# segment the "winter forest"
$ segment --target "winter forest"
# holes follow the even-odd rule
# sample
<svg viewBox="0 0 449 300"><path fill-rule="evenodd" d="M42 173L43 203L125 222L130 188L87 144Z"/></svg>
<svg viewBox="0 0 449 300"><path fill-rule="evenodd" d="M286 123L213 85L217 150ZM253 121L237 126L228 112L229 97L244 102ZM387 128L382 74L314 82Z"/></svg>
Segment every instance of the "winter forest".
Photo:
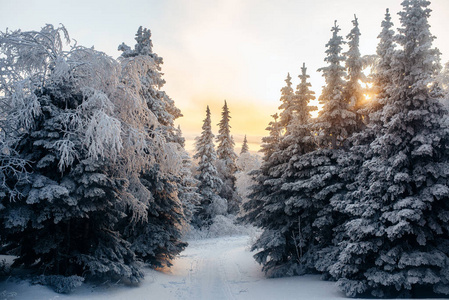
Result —
<svg viewBox="0 0 449 300"><path fill-rule="evenodd" d="M0 283L14 278L49 287L58 293L69 294L84 285L117 281L138 290L149 269L169 269L189 246L190 240L205 239L234 231L252 232L250 253L268 278L319 274L323 280L334 282L346 297L415 297L424 294L431 297L448 297L449 290L449 62L443 66L430 29L431 3L426 0L404 0L399 15L400 24L393 24L391 12L387 9L379 27L377 54L362 54L359 48L362 30L355 14L350 32L344 33L336 20L331 29L322 67L318 71L326 81L319 95L312 91L306 56L300 69L296 89L288 73L278 104L261 145L261 155L250 151L246 135L240 153L236 153L232 129L232 109L224 99L220 120L212 120L210 106L204 107L204 121L192 154L185 149L185 139L176 121L184 115L164 89L163 58L153 51L151 31L143 26L137 29L134 46L116 41L121 54L117 60L94 48L78 45L64 26L46 25L37 31L7 30L0 34L0 257L12 257L11 263L0 259ZM15 297L3 292L0 298ZM213 124L218 124L218 132L213 132Z"/></svg>

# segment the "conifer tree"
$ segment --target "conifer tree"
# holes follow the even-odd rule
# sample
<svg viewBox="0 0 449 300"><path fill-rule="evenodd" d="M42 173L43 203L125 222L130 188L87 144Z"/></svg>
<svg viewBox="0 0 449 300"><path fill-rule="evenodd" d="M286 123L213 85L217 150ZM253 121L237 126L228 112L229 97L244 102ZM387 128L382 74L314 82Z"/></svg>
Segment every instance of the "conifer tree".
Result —
<svg viewBox="0 0 449 300"><path fill-rule="evenodd" d="M180 125L178 125L178 126L175 130L174 138L174 142L178 143L182 148L185 148L185 139L182 134L182 131Z"/></svg>
<svg viewBox="0 0 449 300"><path fill-rule="evenodd" d="M235 161L237 157L234 151L234 146L235 144L233 138L230 133L230 129L231 127L229 123L231 117L230 112L228 108L226 100L225 101L222 112L222 118L218 124L219 128L219 134L216 139L218 143L217 150L217 154L218 158L224 161L226 167L229 172L229 174L233 174L236 170Z"/></svg>
<svg viewBox="0 0 449 300"><path fill-rule="evenodd" d="M198 189L197 187L199 183L194 177L192 173L192 164L191 159L188 153L184 148L185 142L180 126L178 126L175 133L175 139L179 145L178 150L181 156L182 162L179 174L181 179L178 183L178 196L182 204L183 208L183 213L185 218L184 231L188 231L194 215L200 202L200 196L198 193Z"/></svg>
<svg viewBox="0 0 449 300"><path fill-rule="evenodd" d="M288 126L290 125L294 118L294 116L298 109L296 105L296 100L294 92L292 87L291 78L289 72L285 81L287 85L281 89L281 105L279 106L280 114L279 126L281 126L283 132L281 133L283 134L288 130Z"/></svg>
<svg viewBox="0 0 449 300"><path fill-rule="evenodd" d="M0 80L1 96L3 158L8 157L1 162L3 180L0 193L0 217L2 237L18 256L14 265L32 267L44 274L39 281L54 286L57 291L68 292L69 288L79 285L84 278L124 279L136 283L142 278L141 259L155 266L166 264L187 245L180 240L183 215L181 203L177 196L177 183L181 180L176 166L178 162L170 128L172 117L164 124L159 123L171 112L156 109L154 95L160 97L163 93L154 90L160 77L157 57L151 54L149 31L139 30L135 54L120 58L121 64L100 52L79 46L63 51L63 40L70 42L65 27L56 28L49 24L40 31L0 33L0 54L6 58L0 60L1 76ZM176 111L163 96L167 109Z"/></svg>
<svg viewBox="0 0 449 300"><path fill-rule="evenodd" d="M315 143L310 131L309 123L310 111L315 108L307 105L314 99L313 92L309 90L310 84L306 81L309 77L306 73L305 65L302 66L301 82L296 93L296 110L292 116L291 122L285 135L281 138L278 150L260 167L267 175L258 177L259 185L250 197L251 201L243 207L248 209L249 203L253 205L245 217L255 225L263 229L262 235L255 243L251 249L260 251L255 254L255 260L264 265L262 269L274 277L300 274L306 272L309 266L306 266L307 254L313 246L313 237L311 226L315 217L311 208L313 202L310 194L305 189L299 193L292 187L292 182L301 180L313 167L310 160L302 158L315 149Z"/></svg>
<svg viewBox="0 0 449 300"><path fill-rule="evenodd" d="M347 295L354 296L369 292L377 297L408 295L421 288L431 288L435 293L449 294L448 257L449 228L447 223L449 190L448 185L448 148L448 130L441 122L444 112L438 100L434 98L430 86L438 66L438 51L431 46L434 37L430 34L428 20L430 13L429 2L420 0L406 0L402 2L403 10L399 13L402 26L395 40L401 47L391 58L390 82L385 85L395 87L388 90L380 113L383 124L370 146L372 157L365 161L357 178L355 190L347 196L340 208L350 217L344 225L347 240L342 244L338 261L331 267L331 274L338 279L338 284Z"/></svg>
<svg viewBox="0 0 449 300"><path fill-rule="evenodd" d="M353 27L351 31L347 36L349 49L345 54L346 58L347 80L345 88L345 96L349 104L349 108L356 114L357 129L360 130L363 124L363 118L361 109L363 108L364 103L364 91L360 84L360 81L365 81L365 77L362 71L363 67L363 60L362 60L359 48L360 31L358 25L358 19L354 14Z"/></svg>
<svg viewBox="0 0 449 300"><path fill-rule="evenodd" d="M119 45L119 50L123 51L121 58L122 70L122 82L135 84L139 89L139 95L156 120L154 125L149 126L149 134L154 137L151 142L157 150L150 153L150 161L147 167L133 178L140 178L131 184L130 194L137 194L146 208L147 215L145 222L124 224L124 234L132 244L131 249L142 259L153 267L170 266L170 260L184 249L187 244L181 241L184 218L178 187L182 185L182 181L179 171L182 165L180 143L173 121L182 114L165 92L161 90L165 82L162 78L161 68L162 58L152 51L151 31L140 26L135 36L136 44L133 51L126 44ZM132 220L134 216L129 214L128 218ZM138 189L138 193L134 193L132 189ZM141 196L147 194L147 198Z"/></svg>
<svg viewBox="0 0 449 300"><path fill-rule="evenodd" d="M355 114L349 110L349 104L345 96L345 70L342 64L344 57L341 53L343 40L338 34L340 30L335 21L332 31L332 36L327 45L325 62L329 65L318 70L323 72L326 83L319 98L320 103L324 105L313 126L317 133L316 138L318 149L310 153L308 158L313 166L313 170L295 183L291 184L291 189L296 189L300 195L302 190L295 186L307 183L304 187L308 194L313 196L313 210L316 217L312 224L314 240L314 249L310 256L308 264L321 272L325 271L331 263L335 254L333 243L334 230L340 224L342 217L341 213L335 211L331 205L331 198L336 194L340 193L344 188L343 169L339 160L345 157L348 146L348 139L351 135L355 127Z"/></svg>
<svg viewBox="0 0 449 300"><path fill-rule="evenodd" d="M140 93L147 103L148 107L156 117L160 125L159 129L168 141L172 141L175 134L174 120L182 116L181 112L175 105L174 101L161 89L166 81L162 78L161 67L163 61L162 57L153 52L153 46L151 38L151 30L140 26L136 34L135 40L137 42L133 50L123 42L117 49L123 52L121 56L122 60L125 59L124 66L126 69L126 59L133 58L136 60L141 60L142 65L147 66L141 70L139 75L141 88ZM148 67L147 62L151 61L152 65Z"/></svg>
<svg viewBox="0 0 449 300"><path fill-rule="evenodd" d="M218 196L222 183L215 166L215 162L217 158L213 141L214 137L211 127L211 115L209 107L207 105L206 116L203 123L201 136L196 138L196 151L194 158L199 160L197 170L198 174L196 178L199 182L198 191L201 196L201 202L194 219L194 224L199 227L211 225L211 219L217 215L225 214L227 210L227 205L226 200Z"/></svg>
<svg viewBox="0 0 449 300"><path fill-rule="evenodd" d="M129 182L127 178L121 176L127 168L121 164L121 153L131 148L135 158L146 157L127 142L127 136L121 128L126 127L142 135L147 134L115 112L114 107L120 108L123 103L132 103L140 113L144 114L135 99L119 93L125 87L118 82L119 68L116 62L102 53L79 46L67 51L62 50L64 37L69 43L68 34L64 27L55 28L47 24L41 31L17 31L0 34L1 53L7 58L2 61L1 89L7 92L1 96L1 109L4 114L4 141L22 161L28 177L26 181L16 173L8 179L6 191L2 187L1 202L5 208L0 213L1 230L6 242L18 254L13 266L33 267L41 273L51 276L50 283L59 291L68 292L67 287L77 286L84 277L115 279L126 278L132 282L138 282L143 276L134 252L130 248L130 244L122 235L117 226L126 208L139 219L145 215L137 201L126 201L125 196ZM5 201L5 197L13 196L10 191L17 191L15 201Z"/></svg>
<svg viewBox="0 0 449 300"><path fill-rule="evenodd" d="M319 114L315 127L319 132L318 141L323 147L333 149L342 148L347 138L353 131L355 124L355 114L348 109L349 105L344 96L344 88L346 84L344 80L345 75L345 68L340 64L344 61L344 57L341 53L343 42L343 38L337 34L340 30L335 21L334 25L331 30L333 34L332 37L326 45L327 49L326 52L327 56L325 59L329 66L318 69L323 73L326 83L319 98L320 103L324 105Z"/></svg>
<svg viewBox="0 0 449 300"><path fill-rule="evenodd" d="M223 183L221 187L220 196L228 201L228 209L230 213L236 213L239 211L239 207L241 200L235 190L235 183L236 179L235 174L237 170L236 164L237 156L233 149L235 144L233 138L230 133L230 129L231 127L229 123L231 117L226 101L225 101L222 112L222 118L219 124L219 134L216 139L218 143L217 150L218 159L217 164L217 169Z"/></svg>
<svg viewBox="0 0 449 300"><path fill-rule="evenodd" d="M241 150L240 155L246 153L250 152L249 151L249 149L246 135L245 134Z"/></svg>
<svg viewBox="0 0 449 300"><path fill-rule="evenodd" d="M275 153L279 150L279 144L281 136L281 128L278 121L279 117L277 113L272 115L273 121L270 121L266 130L269 131L269 136L263 137L260 152L263 152L263 163L259 169L251 173L254 179L255 184L251 187L252 191L249 195L249 200L242 204L242 213L238 220L242 222L252 224L258 227L263 226L259 222L260 218L259 217L262 211L264 203L268 197L273 191L267 180L269 178L269 174L271 167L276 165L277 161Z"/></svg>
<svg viewBox="0 0 449 300"><path fill-rule="evenodd" d="M276 152L279 148L280 138L281 140L282 132L281 134L282 128L279 122L278 123L279 115L276 113L272 115L273 121L270 121L268 126L265 130L269 132L268 136L262 138L261 151L264 155L263 160L267 161L271 158L272 154Z"/></svg>
<svg viewBox="0 0 449 300"><path fill-rule="evenodd" d="M192 173L192 164L191 159L188 153L182 148L184 154L182 157L182 165L180 173L181 177L181 181L178 185L178 196L183 206L183 213L185 218L185 222L184 227L188 230L189 225L193 220L196 212L200 203L201 197L199 193L197 187L199 183L194 177Z"/></svg>
<svg viewBox="0 0 449 300"><path fill-rule="evenodd" d="M378 36L379 42L376 49L376 53L378 57L378 61L374 68L373 79L373 88L375 95L374 99L371 100L368 106L369 117L369 121L373 121L370 123L379 123L380 114L376 112L381 109L385 102L389 97L389 93L394 88L390 78L393 76L391 66L393 55L395 52L395 46L393 24L391 20L391 16L388 9L386 9L385 17L381 24L382 30Z"/></svg>

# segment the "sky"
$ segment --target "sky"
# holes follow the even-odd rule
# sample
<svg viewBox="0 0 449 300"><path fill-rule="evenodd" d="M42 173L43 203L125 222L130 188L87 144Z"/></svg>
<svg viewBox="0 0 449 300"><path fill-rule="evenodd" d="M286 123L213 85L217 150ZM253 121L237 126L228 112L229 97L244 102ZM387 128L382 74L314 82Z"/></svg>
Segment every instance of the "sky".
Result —
<svg viewBox="0 0 449 300"><path fill-rule="evenodd" d="M280 104L280 90L285 84L287 73L291 73L294 89L299 81L300 66L305 62L315 95L320 94L324 81L317 69L324 66L325 45L332 35L330 31L335 19L341 29L340 34L346 36L352 28L352 20L357 16L361 33L360 50L362 55L374 54L386 8L389 8L396 28L400 26L397 12L401 10L401 0L249 0L97 0L0 0L0 31L20 29L25 30L38 30L46 24L63 24L78 44L102 51L116 59L120 54L116 47L123 42L131 46L135 45L134 36L140 25L152 30L153 50L164 59L162 70L166 84L163 88L185 115L176 121L180 126L186 139L186 150L193 151L193 137L200 135L207 104L211 109L213 126L220 122L222 105L226 99L231 113L231 129L236 145L235 151L239 152L243 138L246 133L252 151L258 151L261 137L267 135L265 128ZM437 37L433 45L441 50L443 63L449 61L449 40L446 35L449 24L449 0L433 0L430 7L433 11L429 20L432 34ZM216 135L219 129L215 125L212 129Z"/></svg>

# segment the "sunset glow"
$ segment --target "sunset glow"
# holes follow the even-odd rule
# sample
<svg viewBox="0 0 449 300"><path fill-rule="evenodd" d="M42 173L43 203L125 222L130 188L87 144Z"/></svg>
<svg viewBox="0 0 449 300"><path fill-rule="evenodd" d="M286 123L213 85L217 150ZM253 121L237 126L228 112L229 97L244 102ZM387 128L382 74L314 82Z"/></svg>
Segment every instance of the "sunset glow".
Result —
<svg viewBox="0 0 449 300"><path fill-rule="evenodd" d="M297 84L301 66L304 61L317 99L325 82L316 69L325 66L325 45L330 37L330 29L335 19L344 37L349 33L354 13L358 17L361 34L360 47L362 55L375 54L378 36L386 7L390 9L395 27L399 25L398 13L401 1L381 0L366 5L366 1L347 0L341 1L258 1L254 0L184 1L177 0L159 1L79 1L75 4L63 3L55 0L33 1L4 1L0 15L0 26L3 31L7 28L28 30L42 27L45 23L64 24L80 45L92 46L114 57L118 56L117 46L123 42L132 46L134 34L140 25L151 29L154 49L165 60L162 69L166 83L164 89L182 111L184 117L177 120L187 140L187 150L192 151L193 138L201 133L201 123L204 118L206 105L211 107L213 125L218 124L223 103L226 99L230 108L232 132L238 153L245 133L250 143L250 150L257 151L261 137L267 135L265 128L279 105L280 92L288 72L292 75L293 89ZM434 0L430 6L433 10L430 20L432 33L437 37L434 44L441 50L443 63L449 60L449 43L446 32L449 27L449 0ZM26 2L28 9L22 10Z"/></svg>

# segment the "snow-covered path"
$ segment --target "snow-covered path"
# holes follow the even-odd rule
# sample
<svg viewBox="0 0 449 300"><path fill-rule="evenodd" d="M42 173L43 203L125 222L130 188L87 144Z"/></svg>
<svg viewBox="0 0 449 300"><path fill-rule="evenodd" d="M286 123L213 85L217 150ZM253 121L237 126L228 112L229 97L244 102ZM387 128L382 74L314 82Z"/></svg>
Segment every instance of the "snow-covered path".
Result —
<svg viewBox="0 0 449 300"><path fill-rule="evenodd" d="M121 300L148 299L185 299L189 300L250 299L262 300L267 299L305 299L309 300L318 299L347 299L339 292L332 282L321 281L318 276L309 276L273 279L266 279L248 249L248 236L238 236L209 239L189 242L189 247L173 262L173 266L169 269L160 271L146 270L145 280L137 287L127 287L119 284L107 287L103 286L94 287L86 284L69 295L62 295L54 293L51 289L41 286L31 286L26 282L19 283L9 282L0 284L0 299L2 291L18 293L17 295L7 299L95 299Z"/></svg>
<svg viewBox="0 0 449 300"><path fill-rule="evenodd" d="M175 261L173 266L168 272L183 279L179 284L171 288L178 299L236 299L236 296L245 291L239 288L248 279L244 264L246 260L241 260L240 254L245 252L245 240L240 237L233 238L211 239L191 242L189 247L180 258Z"/></svg>
<svg viewBox="0 0 449 300"><path fill-rule="evenodd" d="M346 298L336 290L333 283L320 281L318 276L311 276L276 279L267 279L261 271L261 267L256 263L248 249L248 236L231 237L192 241L182 256L175 261L168 274L180 279L171 282L166 288L170 290L170 298L175 299L293 299L339 299Z"/></svg>

